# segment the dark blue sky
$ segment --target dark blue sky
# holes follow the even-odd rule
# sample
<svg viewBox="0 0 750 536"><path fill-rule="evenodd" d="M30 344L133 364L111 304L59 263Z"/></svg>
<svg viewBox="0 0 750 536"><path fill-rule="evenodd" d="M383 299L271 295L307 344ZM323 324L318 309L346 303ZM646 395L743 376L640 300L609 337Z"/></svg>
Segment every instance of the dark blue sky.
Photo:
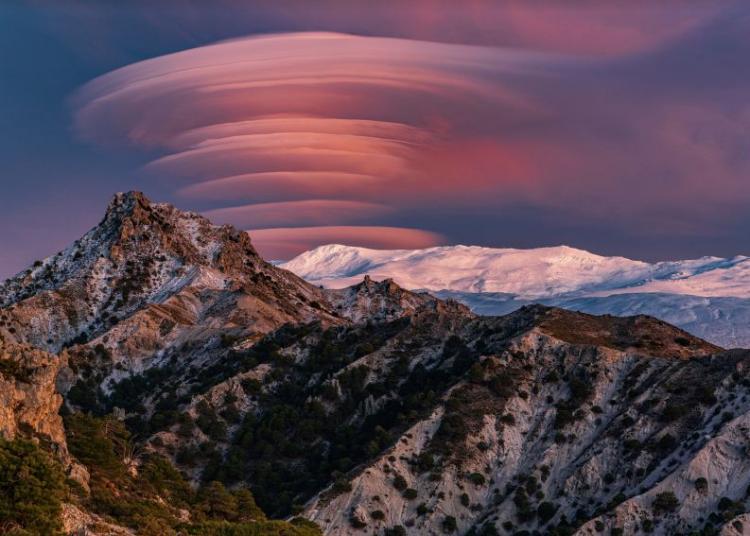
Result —
<svg viewBox="0 0 750 536"><path fill-rule="evenodd" d="M613 2L605 10L596 2L547 3L499 2L383 2L371 5L342 2L41 2L8 1L0 5L0 277L6 276L67 245L98 221L112 193L133 188L182 207L210 212L213 218L254 229L274 229L256 236L269 256L285 255L323 240L357 242L358 225L363 245L466 243L507 247L529 247L564 243L602 253L653 260L708 255L750 254L750 210L750 73L750 8L740 2ZM367 133L367 150L399 158L400 168L383 172L382 183L338 190L319 184L301 187L297 177L257 188L257 170L283 172L288 151L269 164L255 146L242 146L242 159L222 173L187 174L178 166L144 166L160 157L193 158L189 146L175 146L173 140L203 127L244 123L271 114L305 117L305 129L322 128L315 146L361 143L351 132L361 127L348 122L346 138L330 135L331 119L398 125L399 134ZM74 120L103 90L96 84L76 93L94 78L144 60L229 39L273 34L268 42L244 41L207 53L217 63L226 54L256 61L265 54L304 54L304 63L279 61L273 75L288 79L296 68L334 68L344 50L363 73L420 71L436 89L429 96L371 81L322 82L286 83L274 102L264 93L225 93L222 101L204 99L212 74L187 88L174 78L174 64L202 62L201 50L157 63L165 93L133 92L135 100L117 101L79 121L84 128L73 129ZM185 194L184 183L199 185L253 172L252 182L230 184L232 195ZM309 37L287 37L286 32L330 31L370 37L399 37L400 41L344 39L336 49ZM145 69L135 64L115 84L131 89ZM231 155L223 153L216 160L192 159L186 165L218 170ZM402 145L407 127L410 147L419 135L419 150L394 154L392 135ZM320 159L294 162L297 175L320 169ZM163 132L144 120L157 106L166 125ZM483 98L453 90L460 85L485 91ZM148 142L132 144L134 131L148 134ZM328 158L325 170L349 169ZM260 75L251 70L235 80L247 82ZM265 102L254 109L241 104L246 99ZM194 122L174 119L195 112ZM287 228L310 228L296 235ZM263 130L264 141L277 133ZM455 57L453 66L438 60Z"/></svg>

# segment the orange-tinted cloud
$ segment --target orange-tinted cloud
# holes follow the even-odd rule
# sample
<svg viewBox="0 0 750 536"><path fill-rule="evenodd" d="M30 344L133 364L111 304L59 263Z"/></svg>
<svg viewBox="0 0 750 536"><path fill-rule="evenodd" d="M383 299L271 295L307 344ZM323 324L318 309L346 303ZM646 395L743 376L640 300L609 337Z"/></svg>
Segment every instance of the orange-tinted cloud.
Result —
<svg viewBox="0 0 750 536"><path fill-rule="evenodd" d="M531 228L552 214L571 228L612 229L622 234L692 233L716 226L750 202L746 144L749 112L740 75L722 71L726 100L718 100L695 81L694 65L683 59L701 53L703 42L690 32L712 17L712 10L682 11L668 30L653 30L671 11L631 9L626 22L615 20L622 10L582 3L570 11L545 2L535 11L511 2L502 19L514 31L514 47L472 46L403 39L322 33L280 34L234 40L175 53L127 66L92 81L76 95L76 129L82 137L97 141L136 144L158 155L145 169L187 201L212 209L209 216L249 228L272 228L277 252L333 237L319 230L346 226L347 241L354 237L355 225L389 227L423 227L448 234L472 218L475 231L490 239L512 227L499 225L505 214ZM580 25L572 14L585 12L594 24L582 29L577 44L568 34ZM382 246L396 247L397 232L383 233ZM555 33L556 16L571 26ZM453 239L474 242L468 231ZM374 235L362 227L362 241ZM514 213L526 209L526 221ZM694 83L674 84L681 77ZM555 233L562 225L548 224Z"/></svg>
<svg viewBox="0 0 750 536"><path fill-rule="evenodd" d="M320 225L333 220L343 223L349 223L366 220L392 211L393 209L385 205L365 202L340 200L309 199L310 200L252 204L248 205L224 208L207 211L205 215L215 222L220 224L229 223L237 227L250 227L254 228L275 227L290 225Z"/></svg>
<svg viewBox="0 0 750 536"><path fill-rule="evenodd" d="M146 166L151 173L174 178L179 195L193 199L244 205L211 210L209 217L247 227L287 227L284 240L290 242L300 226L316 226L315 236L345 236L350 242L357 229L338 226L344 223L373 223L373 219L393 212L405 202L415 203L442 180L440 175L427 177L420 163L424 156L457 138L465 103L470 102L478 109L507 109L509 113L535 114L535 105L519 92L499 82L501 77L542 70L549 59L542 55L483 47L324 33L307 33L249 38L225 42L149 60L117 70L91 82L77 94L76 128L83 138L114 141L121 140L167 152ZM433 243L435 236L410 229L398 234L391 226L376 237L372 227L362 227L362 240L390 247L400 244ZM437 190L454 190L457 186L444 184ZM305 230L305 244L314 235Z"/></svg>
<svg viewBox="0 0 750 536"><path fill-rule="evenodd" d="M177 192L181 197L192 200L203 200L228 202L252 199L260 202L273 199L303 199L319 196L327 198L335 196L345 199L372 199L382 191L382 176L333 171L317 171L301 170L299 171L281 171L250 173L199 182L181 187Z"/></svg>
<svg viewBox="0 0 750 536"><path fill-rule="evenodd" d="M321 244L333 244L354 245L378 249L404 249L423 248L445 243L445 238L438 234L422 230L398 227L376 226L321 226L317 227L257 229L248 231L255 246L265 259L287 259Z"/></svg>

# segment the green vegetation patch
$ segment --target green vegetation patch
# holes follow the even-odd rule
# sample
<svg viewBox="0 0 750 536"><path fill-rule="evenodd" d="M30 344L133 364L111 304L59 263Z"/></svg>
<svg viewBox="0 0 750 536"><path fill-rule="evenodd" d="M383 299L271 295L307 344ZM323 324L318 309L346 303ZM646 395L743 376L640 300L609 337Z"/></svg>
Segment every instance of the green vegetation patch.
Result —
<svg viewBox="0 0 750 536"><path fill-rule="evenodd" d="M64 474L60 464L54 460L52 456L30 441L19 439L8 441L0 438L0 529L5 534L54 536L62 533L61 514L61 501L66 497L66 490Z"/></svg>
<svg viewBox="0 0 750 536"><path fill-rule="evenodd" d="M253 494L247 488L239 488L229 491L222 483L215 481L208 482L195 491L170 461L158 455L149 455L140 459L136 470L130 465L134 456L134 443L124 424L110 417L96 417L78 413L66 417L67 440L71 453L89 468L91 494L77 497L82 506L118 524L134 528L143 536L171 535L182 533L201 535L265 535L304 536L321 534L315 525L300 521L293 524L281 521L269 521L255 502ZM189 512L191 522L186 524L180 513L181 508Z"/></svg>

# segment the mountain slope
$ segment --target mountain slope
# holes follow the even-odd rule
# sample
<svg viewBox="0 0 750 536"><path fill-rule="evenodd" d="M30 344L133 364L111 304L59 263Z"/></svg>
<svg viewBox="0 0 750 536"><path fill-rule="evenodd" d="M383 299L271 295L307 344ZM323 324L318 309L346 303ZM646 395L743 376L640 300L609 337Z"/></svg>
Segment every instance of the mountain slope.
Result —
<svg viewBox="0 0 750 536"><path fill-rule="evenodd" d="M16 441L35 437L61 461L67 456L82 485L70 487L63 513L66 530L124 534L314 534L318 530L307 521L269 522L261 510L278 519L300 514L327 534L588 534L605 530L664 534L733 531L749 509L746 422L750 413L750 352L724 350L653 317L594 316L540 305L525 306L501 317L480 317L458 302L404 289L392 280L366 278L345 289L321 289L259 258L246 234L132 193L116 195L102 223L71 247L6 282L0 292L0 355L0 386L12 393L0 415L0 432ZM55 411L61 401L52 381L64 397L65 438Z"/></svg>
<svg viewBox="0 0 750 536"><path fill-rule="evenodd" d="M387 277L408 288L426 290L461 301L480 314L505 314L527 303L542 303L589 312L617 314L651 314L726 347L750 346L750 273L750 258L740 256L730 259L707 257L701 259L650 264L618 257L604 257L564 246L523 250L459 246L439 247L420 250L375 250L329 244L304 253L281 266L317 284L333 288L348 285L365 275L377 278Z"/></svg>
<svg viewBox="0 0 750 536"><path fill-rule="evenodd" d="M475 293L443 290L432 293L442 299L453 299L465 304L479 315L498 315L507 314L527 304L538 303L591 314L610 314L618 316L645 315L653 316L680 327L695 335L727 348L750 347L750 299L726 297L707 297L673 294L651 293L630 293L596 296L545 298L534 300L522 300L511 294L503 293Z"/></svg>
<svg viewBox="0 0 750 536"><path fill-rule="evenodd" d="M503 534L525 529L550 534L570 534L579 526L582 534L599 521L603 527L624 528L628 534L648 520L660 534L670 534L704 524L698 518L714 510L720 494L742 498L750 473L734 464L720 472L706 456L715 447L706 437L730 435L738 424L720 410L748 411L747 384L738 385L732 375L750 365L750 354L729 354L714 358L699 356L713 349L646 318L622 324L614 318L592 318L553 309L528 308L501 319L476 319L460 333L467 352L478 352L473 365L446 390L434 410L410 426L391 448L360 470L344 493L326 494L309 505L306 514L323 526L326 534L350 534L356 526L376 531L397 525L414 534L476 531L483 534ZM686 501L668 516L652 508L652 498L667 488ZM694 479L709 474L713 476L710 493L691 493ZM665 345L653 353L634 353L652 336ZM635 515L619 513L630 499L644 503ZM687 471L693 479L673 487L664 484L678 480ZM634 340L622 340L622 333Z"/></svg>
<svg viewBox="0 0 750 536"><path fill-rule="evenodd" d="M278 382L287 358L278 352L281 343L297 333L321 333L363 322L392 323L421 309L437 311L443 306L434 298L405 291L389 283L366 281L345 291L326 292L266 262L257 255L247 235L232 228L215 226L200 216L151 202L141 194L133 192L114 197L101 223L67 249L3 283L0 289L0 335L14 346L25 345L59 353L58 387L66 398L67 411L118 415L147 452L163 454L179 463L196 485L210 480L217 463L229 447L226 439L238 429L238 418L258 407L252 381L268 375ZM352 330L352 336L363 339L346 351L360 352L378 341L369 339L367 326ZM199 468L182 462L194 446L198 450ZM288 512L292 504L287 498L273 513Z"/></svg>
<svg viewBox="0 0 750 536"><path fill-rule="evenodd" d="M110 329L114 325L146 311L180 325L189 324L195 316L216 314L219 322L233 321L257 325L258 331L265 331L289 321L309 320L321 316L320 305L326 305L318 289L262 260L254 250L247 235L228 226L215 226L199 215L179 211L168 205L152 203L138 192L116 195L100 224L64 251L37 263L31 268L4 282L0 289L0 304L9 315L5 330L12 330L16 339L55 351L73 343L88 341ZM234 309L234 316L226 318L221 309ZM338 316L329 310L329 320Z"/></svg>

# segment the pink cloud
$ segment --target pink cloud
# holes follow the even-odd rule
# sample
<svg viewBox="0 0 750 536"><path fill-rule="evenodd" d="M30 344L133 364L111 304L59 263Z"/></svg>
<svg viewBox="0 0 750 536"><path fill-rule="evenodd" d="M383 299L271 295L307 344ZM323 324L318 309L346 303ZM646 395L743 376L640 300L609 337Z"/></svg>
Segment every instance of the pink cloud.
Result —
<svg viewBox="0 0 750 536"><path fill-rule="evenodd" d="M303 170L299 171L283 171L248 173L195 183L179 188L177 194L186 199L198 200L223 201L253 200L261 202L272 199L296 199L322 196L328 198L335 196L345 199L359 198L372 199L382 191L383 182L381 176L334 171L318 171Z"/></svg>
<svg viewBox="0 0 750 536"><path fill-rule="evenodd" d="M480 47L377 37L366 37L326 33L302 33L238 39L176 53L145 61L116 70L90 82L77 95L76 128L82 136L100 141L104 132L140 144L162 146L167 140L188 130L279 114L363 119L363 104L383 106L393 102L394 96L412 95L417 106L422 98L429 98L420 108L431 108L436 99L477 98L506 101L516 107L524 104L522 95L491 83L478 74L483 71L512 73L532 69L546 58L537 54ZM374 108L367 119L387 120L388 111ZM149 108L150 114L131 113Z"/></svg>
<svg viewBox="0 0 750 536"><path fill-rule="evenodd" d="M445 238L439 234L417 229L381 226L320 226L318 227L286 228L273 228L248 231L255 246L264 257L270 259L287 259L321 244L333 244L354 245L378 249L407 249L428 247L445 243Z"/></svg>
<svg viewBox="0 0 750 536"><path fill-rule="evenodd" d="M371 139L389 140L406 144L427 143L433 138L432 134L427 130L396 122L361 119L348 119L308 116L290 116L278 115L250 120L210 125L181 133L171 141L171 145L178 149L195 146L210 139L228 138L246 135L281 134L294 134L305 133L359 136Z"/></svg>
<svg viewBox="0 0 750 536"><path fill-rule="evenodd" d="M332 229L356 244L354 222L389 230L377 238L385 248L417 231L397 233L390 224L416 221L417 212L436 229L462 225L457 213L494 215L519 206L541 213L564 214L568 221L584 222L591 228L616 225L625 232L692 232L740 210L750 199L746 153L748 114L742 96L721 103L690 88L643 84L631 74L634 60L647 61L646 53L668 45L710 17L711 10L683 11L666 31L656 28L669 11L636 9L619 21L620 8L583 3L569 10L546 2L535 12L512 2L502 16L515 45L577 53L543 53L498 46L471 46L402 39L321 33L272 35L222 42L130 65L92 81L77 94L76 128L83 138L134 144L159 154L145 169L182 197L202 205L224 204L208 215L249 228L270 227L258 235L274 242L274 255L317 241L336 241ZM361 227L361 243L375 241L374 227ZM583 27L573 14L586 12L592 27ZM554 28L558 18L568 24L563 30Z"/></svg>
<svg viewBox="0 0 750 536"><path fill-rule="evenodd" d="M321 30L457 43L520 47L597 56L608 56L642 52L667 45L708 20L735 1L708 2L701 0L621 0L611 1L589 0L461 0L411 0L407 2L352 2L344 0L319 0L315 2L282 1L259 3L238 2L234 0L214 0L208 10L203 0L185 0L178 3L169 3L158 10L145 7L128 6L132 18L148 32L169 38L179 37L189 42L212 35L235 35L239 32ZM80 54L99 57L128 57L117 40L122 37L117 27L122 22L121 9L111 9L109 18L102 16L102 6L83 0L70 0L48 21L52 30ZM80 20L96 20L81 28Z"/></svg>
<svg viewBox="0 0 750 536"><path fill-rule="evenodd" d="M152 59L114 71L89 83L77 95L76 129L85 138L119 140L167 151L147 166L149 172L175 178L179 195L196 200L246 201L244 206L215 209L207 214L215 219L253 227L291 227L283 231L283 243L292 244L295 232L303 242L341 237L349 242L356 234L356 227L340 227L340 223L364 222L392 213L403 199L417 200L439 177L426 178L414 165L426 153L455 137L456 117L466 101L533 113L534 107L521 93L497 83L499 76L541 70L549 59L542 55L489 48L398 39L317 33L249 38L225 42ZM431 233L385 227L361 227L361 241L386 246L433 243L437 238ZM280 240L282 230L262 234ZM300 226L317 226L301 232Z"/></svg>
<svg viewBox="0 0 750 536"><path fill-rule="evenodd" d="M344 223L348 223L365 220L390 212L392 208L385 205L366 202L339 200L311 199L309 200L268 203L261 203L218 209L205 212L206 216L217 223L230 223L237 227L250 227L255 228L284 226L289 225L322 225L332 220Z"/></svg>

